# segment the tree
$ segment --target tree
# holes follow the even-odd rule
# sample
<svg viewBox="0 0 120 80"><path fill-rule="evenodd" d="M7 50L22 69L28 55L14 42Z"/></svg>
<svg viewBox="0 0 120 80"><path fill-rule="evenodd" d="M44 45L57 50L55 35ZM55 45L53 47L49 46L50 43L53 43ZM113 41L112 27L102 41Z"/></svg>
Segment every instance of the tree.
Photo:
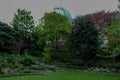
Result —
<svg viewBox="0 0 120 80"><path fill-rule="evenodd" d="M85 65L88 60L94 60L96 56L98 44L98 39L97 41L98 35L98 33L96 28L92 20L88 17L77 17L75 21L74 22L73 27L72 27L69 39L69 49L71 53L71 56L74 56L75 59L79 59L84 61Z"/></svg>
<svg viewBox="0 0 120 80"><path fill-rule="evenodd" d="M16 35L16 31L7 24L2 22L0 22L0 51L9 52L13 51L14 49L14 45L16 41L15 36Z"/></svg>
<svg viewBox="0 0 120 80"><path fill-rule="evenodd" d="M99 47L98 54L96 54L100 57L104 57L105 59L106 55L106 50L108 42L108 40L106 35L106 31L107 27L109 27L112 23L112 21L118 19L119 18L118 15L118 11L112 11L114 12L106 11L108 12L104 11L100 11L98 12L86 15L85 16L85 17L88 16L92 19L96 26L99 33Z"/></svg>
<svg viewBox="0 0 120 80"><path fill-rule="evenodd" d="M37 28L36 34L38 38L37 43L39 44L37 45L42 45L44 42L45 46L46 46L51 50L52 50L56 51L60 49L60 45L62 45L62 41L65 45L67 37L70 30L70 25L66 17L59 14L60 13L53 12L49 12L51 13L45 13L40 22L40 23Z"/></svg>
<svg viewBox="0 0 120 80"><path fill-rule="evenodd" d="M115 58L115 57L120 55L120 19L116 20L114 20L111 25L111 27L110 25L107 29L107 36L109 41L108 46L108 50L107 50L109 54L109 57Z"/></svg>
<svg viewBox="0 0 120 80"><path fill-rule="evenodd" d="M120 4L118 5L119 11L120 14ZM117 1L120 3L120 0Z"/></svg>
<svg viewBox="0 0 120 80"><path fill-rule="evenodd" d="M35 26L34 23L33 17L31 16L31 12L29 11L24 10L26 9L20 10L22 9L18 9L17 11L18 12L14 14L14 17L12 22L11 23L11 24L13 27L18 33L17 37L18 36L16 39L17 40L16 47L16 48L19 54L22 50L23 49L24 51L24 49L29 47L31 43L31 42L33 39L32 34L33 36L34 26Z"/></svg>
<svg viewBox="0 0 120 80"><path fill-rule="evenodd" d="M97 24L97 28L100 34L105 34L106 28L111 24L112 20L116 20L118 17L117 13L118 15L118 11L110 12L109 10L108 12L104 11L100 11L98 12L86 15L84 16L88 16L92 19L95 24L96 26Z"/></svg>

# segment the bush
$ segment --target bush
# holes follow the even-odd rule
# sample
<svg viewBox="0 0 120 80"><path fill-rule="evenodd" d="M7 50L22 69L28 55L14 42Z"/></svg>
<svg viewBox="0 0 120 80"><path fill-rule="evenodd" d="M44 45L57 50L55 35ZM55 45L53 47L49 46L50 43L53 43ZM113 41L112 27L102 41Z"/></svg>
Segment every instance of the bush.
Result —
<svg viewBox="0 0 120 80"><path fill-rule="evenodd" d="M57 62L61 62L65 63L69 61L69 59L71 59L70 55L69 55L68 51L53 51L51 57L52 62L57 61Z"/></svg>
<svg viewBox="0 0 120 80"><path fill-rule="evenodd" d="M24 69L24 73L31 73L32 72L29 68L25 68L27 69Z"/></svg>
<svg viewBox="0 0 120 80"><path fill-rule="evenodd" d="M49 49L45 47L44 49L42 61L46 63L49 63L51 59L51 53Z"/></svg>
<svg viewBox="0 0 120 80"><path fill-rule="evenodd" d="M33 59L34 61L34 57L30 55L26 54L24 55L23 56L20 60L20 63L24 65L25 66L31 66L29 65L34 64Z"/></svg>

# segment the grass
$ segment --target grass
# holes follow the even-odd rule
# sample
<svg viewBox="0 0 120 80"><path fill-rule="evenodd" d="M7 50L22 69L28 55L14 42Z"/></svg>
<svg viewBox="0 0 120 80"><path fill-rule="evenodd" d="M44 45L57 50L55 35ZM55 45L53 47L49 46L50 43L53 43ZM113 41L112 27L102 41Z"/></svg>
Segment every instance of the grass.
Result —
<svg viewBox="0 0 120 80"><path fill-rule="evenodd" d="M70 71L59 72L50 74L42 75L35 75L23 76L9 77L0 78L0 80L120 80L120 75L118 74L105 74L95 73L83 72L74 70L70 70Z"/></svg>

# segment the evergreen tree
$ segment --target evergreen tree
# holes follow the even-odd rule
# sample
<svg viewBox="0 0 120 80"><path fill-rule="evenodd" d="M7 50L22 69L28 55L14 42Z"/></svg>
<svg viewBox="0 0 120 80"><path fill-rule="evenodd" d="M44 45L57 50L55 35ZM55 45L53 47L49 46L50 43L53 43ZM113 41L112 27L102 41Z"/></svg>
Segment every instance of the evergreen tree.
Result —
<svg viewBox="0 0 120 80"><path fill-rule="evenodd" d="M120 14L120 5L118 5L119 11ZM120 0L117 1L120 3Z"/></svg>
<svg viewBox="0 0 120 80"><path fill-rule="evenodd" d="M0 51L9 52L14 50L14 45L16 41L15 36L16 38L16 31L12 28L10 28L12 27L7 24L2 22L0 22Z"/></svg>
<svg viewBox="0 0 120 80"><path fill-rule="evenodd" d="M88 17L77 17L74 22L73 27L72 27L69 39L69 49L71 53L71 55L75 57L75 59L80 59L84 61L86 64L87 60L91 60L95 59L97 51L98 46L98 42L97 38L98 34L97 30L92 20Z"/></svg>

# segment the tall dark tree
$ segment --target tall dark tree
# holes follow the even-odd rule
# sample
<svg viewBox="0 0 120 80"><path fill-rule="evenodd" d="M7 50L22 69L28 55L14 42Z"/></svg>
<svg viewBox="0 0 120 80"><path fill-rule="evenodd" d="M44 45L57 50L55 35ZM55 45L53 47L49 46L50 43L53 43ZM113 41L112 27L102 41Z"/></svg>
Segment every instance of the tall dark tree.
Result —
<svg viewBox="0 0 120 80"><path fill-rule="evenodd" d="M11 23L11 24L16 31L18 32L18 36L17 34L18 37L15 39L17 39L16 48L19 53L26 48L30 47L31 42L33 38L32 35L32 34L34 30L34 25L35 27L33 17L31 16L31 12L24 9L23 10L19 9L18 8L17 13L14 14L14 17L12 22Z"/></svg>
<svg viewBox="0 0 120 80"><path fill-rule="evenodd" d="M75 57L76 59L80 59L84 61L85 64L87 62L87 60L91 60L95 59L97 51L98 44L98 40L97 39L98 33L96 28L92 20L88 17L77 17L75 21L74 22L73 26L71 30L69 41L69 49L71 53L71 55Z"/></svg>
<svg viewBox="0 0 120 80"><path fill-rule="evenodd" d="M16 41L15 37L16 33L16 31L7 24L2 22L0 22L0 51L9 52L14 50L14 44Z"/></svg>
<svg viewBox="0 0 120 80"><path fill-rule="evenodd" d="M118 6L119 10L119 14L120 12L120 0L118 0L119 4Z"/></svg>

